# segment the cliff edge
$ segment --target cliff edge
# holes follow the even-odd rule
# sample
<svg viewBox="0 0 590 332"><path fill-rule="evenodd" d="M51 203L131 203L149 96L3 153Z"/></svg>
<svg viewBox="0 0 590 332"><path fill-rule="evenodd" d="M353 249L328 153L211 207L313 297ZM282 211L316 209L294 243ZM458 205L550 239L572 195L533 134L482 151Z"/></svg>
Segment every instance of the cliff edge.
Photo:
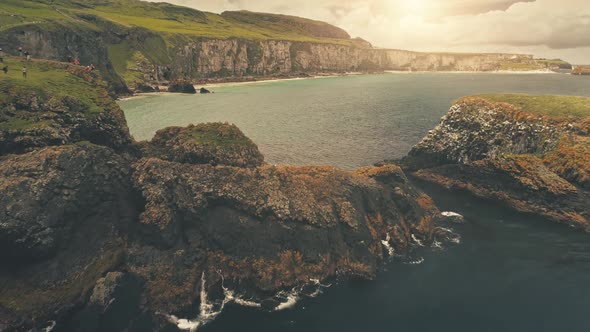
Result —
<svg viewBox="0 0 590 332"><path fill-rule="evenodd" d="M551 220L590 231L590 161L587 156L590 151L590 99L581 97L510 95L483 95L458 100L440 122L420 143L415 146L403 161L404 167L416 177L448 188L468 191L475 195L501 202L519 211L539 215Z"/></svg>

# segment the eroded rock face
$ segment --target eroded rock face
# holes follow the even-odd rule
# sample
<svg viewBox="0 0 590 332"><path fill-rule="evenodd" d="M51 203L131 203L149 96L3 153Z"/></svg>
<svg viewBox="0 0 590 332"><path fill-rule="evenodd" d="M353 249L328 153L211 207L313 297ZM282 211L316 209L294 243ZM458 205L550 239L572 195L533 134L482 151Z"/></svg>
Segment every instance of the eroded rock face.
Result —
<svg viewBox="0 0 590 332"><path fill-rule="evenodd" d="M448 188L468 191L477 196L498 201L519 211L539 215L553 221L590 231L590 195L588 188L590 163L587 157L589 150L587 129L589 119L555 118L529 114L510 104L492 102L478 98L466 98L452 106L448 114L442 119L440 124L415 146L403 161L403 165L419 178Z"/></svg>
<svg viewBox="0 0 590 332"><path fill-rule="evenodd" d="M59 321L70 314L72 309L88 300L88 290L92 288L96 280L121 263L124 252L125 235L131 224L137 220L138 210L130 184L130 163L109 148L87 144L46 148L25 154L5 156L0 159L0 186L2 193L0 200L0 255L0 328L8 331L43 326L47 320Z"/></svg>
<svg viewBox="0 0 590 332"><path fill-rule="evenodd" d="M504 154L541 154L555 149L558 145L562 136L566 133L567 129L565 125L546 117L536 116L522 112L515 106L504 103L496 103L477 98L466 98L453 105L437 127L430 132L420 143L413 147L405 161L407 166L418 168L426 168L437 165L453 163L466 164L471 162L488 158L495 158Z"/></svg>
<svg viewBox="0 0 590 332"><path fill-rule="evenodd" d="M129 191L129 163L108 148L86 144L47 148L26 154L3 157L0 161L0 187L3 194L0 198L1 222L0 232L1 256L5 258L26 260L50 257L70 238L72 232L89 219L104 214L106 219L109 214L118 215L116 211L104 211L108 207L119 209L119 200L124 200L122 192ZM116 224L118 221L105 219L105 222Z"/></svg>
<svg viewBox="0 0 590 332"><path fill-rule="evenodd" d="M263 165L264 159L255 143L243 134L239 128L232 124L222 123L208 123L206 124L191 125L187 127L169 127L158 131L152 140L144 147L144 154L148 156L154 156L161 159L183 163L225 165L243 167L253 167Z"/></svg>
<svg viewBox="0 0 590 332"><path fill-rule="evenodd" d="M352 172L341 171L330 167L284 167L263 166L255 168L180 164L152 158L139 160L134 166L134 184L147 203L140 220L144 234L151 241L135 244L130 253L130 269L147 280L146 289L149 305L160 311L189 307L197 292L202 274L214 290L224 278L225 286L259 300L277 291L340 275L373 278L385 253L384 241L400 252L407 248L412 236L428 241L434 232L433 217L438 213L429 197L415 190L409 183L399 167L391 165L379 168L371 167Z"/></svg>

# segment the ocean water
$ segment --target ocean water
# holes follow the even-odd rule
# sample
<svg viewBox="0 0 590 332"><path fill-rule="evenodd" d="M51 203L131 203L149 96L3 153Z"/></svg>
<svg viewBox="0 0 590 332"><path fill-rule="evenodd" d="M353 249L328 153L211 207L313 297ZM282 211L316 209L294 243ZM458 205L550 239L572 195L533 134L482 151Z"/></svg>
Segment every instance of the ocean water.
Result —
<svg viewBox="0 0 590 332"><path fill-rule="evenodd" d="M441 209L459 212L466 216L466 223L453 227L461 236L461 243L440 250L422 249L416 252L417 264L395 260L385 265L375 282L344 281L334 285L315 298L303 298L290 310L272 313L229 304L219 318L199 330L204 332L239 331L310 331L327 332L362 331L523 332L527 331L590 332L590 235L528 215L517 214L463 194L450 193L426 184L419 185L435 199ZM481 93L522 93L576 95L590 96L590 77L546 74L392 74L285 81L213 88L216 93L209 95L161 95L121 101L132 133L138 139L150 139L157 130L166 126L215 121L226 121L236 124L259 145L268 162L294 164L330 164L341 168L352 169L383 160L403 157L444 115L452 101L462 96Z"/></svg>

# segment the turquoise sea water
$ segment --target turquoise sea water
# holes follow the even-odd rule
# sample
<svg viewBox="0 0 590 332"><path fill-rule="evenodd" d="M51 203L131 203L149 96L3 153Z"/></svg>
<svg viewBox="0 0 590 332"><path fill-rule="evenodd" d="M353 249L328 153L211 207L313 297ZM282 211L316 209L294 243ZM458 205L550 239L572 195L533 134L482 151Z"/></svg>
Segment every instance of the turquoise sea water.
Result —
<svg viewBox="0 0 590 332"><path fill-rule="evenodd" d="M320 332L365 331L431 331L468 332L525 331L588 332L590 326L590 236L534 217L514 213L461 194L447 192L421 184L443 210L458 211L466 216L468 222L455 228L462 238L461 244L441 251L423 250L416 254L425 259L421 264L406 264L396 261L387 264L374 282L347 281L334 285L318 298L303 298L292 310L270 313L230 305L214 322L204 327L201 331L316 331ZM215 121L228 121L236 124L259 145L268 162L292 164L328 164L349 169L372 164L385 159L400 158L430 130L436 125L453 100L466 95L497 92L578 95L590 96L590 78L565 75L513 74L394 74L329 78L276 82L214 88L215 95L175 95L153 96L119 102L125 112L132 134L138 139L149 139L157 130L166 126Z"/></svg>

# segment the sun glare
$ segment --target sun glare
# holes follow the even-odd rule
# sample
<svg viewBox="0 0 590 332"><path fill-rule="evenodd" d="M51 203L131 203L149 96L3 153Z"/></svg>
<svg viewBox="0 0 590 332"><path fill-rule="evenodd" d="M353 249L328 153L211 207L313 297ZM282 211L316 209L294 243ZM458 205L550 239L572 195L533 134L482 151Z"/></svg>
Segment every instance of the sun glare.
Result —
<svg viewBox="0 0 590 332"><path fill-rule="evenodd" d="M426 9L426 1L428 0L400 0L401 2L401 6L405 13L415 15L419 15L424 14L424 13Z"/></svg>

